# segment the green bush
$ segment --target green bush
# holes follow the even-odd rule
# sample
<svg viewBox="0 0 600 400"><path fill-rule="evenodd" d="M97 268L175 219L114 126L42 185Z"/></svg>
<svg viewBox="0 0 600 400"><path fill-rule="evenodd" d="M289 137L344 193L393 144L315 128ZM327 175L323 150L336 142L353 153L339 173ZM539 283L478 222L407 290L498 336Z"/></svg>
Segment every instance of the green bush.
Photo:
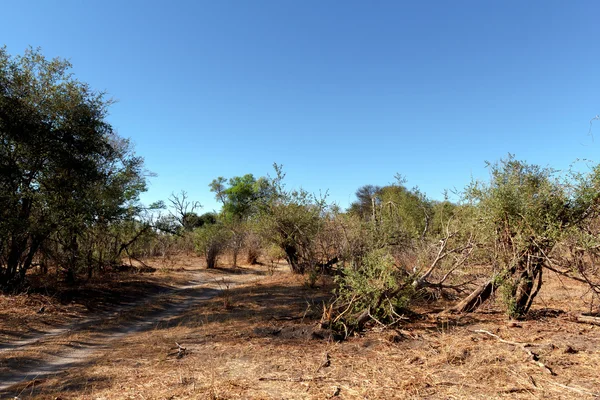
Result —
<svg viewBox="0 0 600 400"><path fill-rule="evenodd" d="M382 323L389 323L396 320L401 309L407 307L413 295L413 291L408 279L408 275L401 269L396 266L394 259L386 250L373 250L366 254L356 268L344 268L341 275L335 278L339 286L337 290L338 300L345 308L344 314L348 316L343 319L351 325L360 325L365 313L370 317Z"/></svg>

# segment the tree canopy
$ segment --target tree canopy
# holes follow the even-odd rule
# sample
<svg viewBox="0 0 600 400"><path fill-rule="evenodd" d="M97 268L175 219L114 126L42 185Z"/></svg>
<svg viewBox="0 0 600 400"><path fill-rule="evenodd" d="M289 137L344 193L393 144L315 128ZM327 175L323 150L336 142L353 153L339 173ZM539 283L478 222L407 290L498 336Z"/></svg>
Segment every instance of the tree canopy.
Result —
<svg viewBox="0 0 600 400"><path fill-rule="evenodd" d="M261 201L263 201L268 197L269 185L267 179L263 178L256 179L251 173L246 175L233 177L228 180L223 177L219 177L213 180L209 185L211 191L215 193L215 198L223 204L222 213L226 219L232 219L243 220L256 213Z"/></svg>
<svg viewBox="0 0 600 400"><path fill-rule="evenodd" d="M77 265L78 239L83 229L97 223L108 224L114 221L132 217L139 209L138 196L146 187L142 158L134 156L128 141L118 136L106 119L111 102L103 92L98 92L73 77L70 62L59 59L47 60L38 50L28 49L23 56L11 57L4 48L0 51L0 286L5 287L23 279L44 241L54 234L60 234L66 247L72 254L70 262Z"/></svg>

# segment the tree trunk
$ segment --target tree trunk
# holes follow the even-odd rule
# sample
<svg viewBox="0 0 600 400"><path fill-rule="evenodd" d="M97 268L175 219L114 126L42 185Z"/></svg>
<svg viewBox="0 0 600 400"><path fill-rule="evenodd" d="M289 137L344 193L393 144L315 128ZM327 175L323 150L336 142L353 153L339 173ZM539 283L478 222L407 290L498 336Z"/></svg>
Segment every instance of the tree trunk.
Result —
<svg viewBox="0 0 600 400"><path fill-rule="evenodd" d="M75 272L73 268L68 268L66 272L65 281L67 285L74 285L76 282L76 276Z"/></svg>
<svg viewBox="0 0 600 400"><path fill-rule="evenodd" d="M214 249L211 248L210 247L206 253L207 270L208 269L212 269L216 267L217 263L217 258L218 254L217 253Z"/></svg>
<svg viewBox="0 0 600 400"><path fill-rule="evenodd" d="M304 265L300 264L298 253L296 247L292 245L288 245L284 247L284 251L286 255L287 260L291 268L293 273L302 274L306 271L305 270Z"/></svg>
<svg viewBox="0 0 600 400"><path fill-rule="evenodd" d="M237 267L237 262L238 254L239 250L236 248L235 247L232 251L233 259L233 267Z"/></svg>
<svg viewBox="0 0 600 400"><path fill-rule="evenodd" d="M526 255L520 258L517 263L506 271L507 278L511 283L509 288L507 309L509 317L518 319L523 317L529 310L542 285L542 271L543 263L542 252L538 246L532 245ZM464 299L460 303L447 310L450 312L470 312L474 311L492 295L495 289L494 284L494 279L490 279Z"/></svg>
<svg viewBox="0 0 600 400"><path fill-rule="evenodd" d="M46 259L45 258L41 260L40 265L40 270L42 275L47 275L48 273L48 263Z"/></svg>
<svg viewBox="0 0 600 400"><path fill-rule="evenodd" d="M512 318L518 319L523 317L529 310L535 297L542 285L542 272L543 262L537 252L531 252L520 262L513 276L514 276L510 294L508 314Z"/></svg>
<svg viewBox="0 0 600 400"><path fill-rule="evenodd" d="M94 266L93 263L93 252L90 247L89 251L88 249L87 260L87 270L88 280L92 279Z"/></svg>
<svg viewBox="0 0 600 400"><path fill-rule="evenodd" d="M258 259L259 253L256 248L252 247L251 247L248 249L247 258L246 260L248 264L253 265L259 264L258 263Z"/></svg>
<svg viewBox="0 0 600 400"><path fill-rule="evenodd" d="M490 298L494 291L494 281L490 279L474 291L468 296L460 302L446 311L451 312L455 312L460 313L467 312L471 312L475 311L478 307Z"/></svg>
<svg viewBox="0 0 600 400"><path fill-rule="evenodd" d="M28 253L23 262L21 263L19 273L19 284L25 280L26 273L29 269L33 263L33 259L39 248L41 244L41 239L38 237L34 237L31 242Z"/></svg>
<svg viewBox="0 0 600 400"><path fill-rule="evenodd" d="M6 268L2 277L2 282L0 282L3 286L10 286L13 282L18 270L22 255L25 250L26 245L26 241L20 240L13 236L11 242L9 254L7 258Z"/></svg>

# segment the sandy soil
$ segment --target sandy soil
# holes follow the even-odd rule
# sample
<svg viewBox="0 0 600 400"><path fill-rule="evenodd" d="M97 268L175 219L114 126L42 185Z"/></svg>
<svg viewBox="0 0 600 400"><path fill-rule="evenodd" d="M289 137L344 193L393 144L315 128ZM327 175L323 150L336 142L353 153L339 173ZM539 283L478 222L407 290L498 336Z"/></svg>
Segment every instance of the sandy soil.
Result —
<svg viewBox="0 0 600 400"><path fill-rule="evenodd" d="M91 363L97 355L111 350L115 343L129 335L154 329L158 326L168 325L170 320L202 302L217 296L225 290L229 290L237 285L255 281L261 277L262 273L250 269L219 270L197 270L187 275L192 279L185 283L164 288L159 293L143 297L137 301L130 301L116 305L108 310L84 317L79 316L75 322L71 322L47 329L34 329L23 331L17 327L11 331L9 337L21 334L22 338L5 340L0 345L0 398L10 396L10 387L20 383L38 379L43 379L50 375L59 373L84 363Z"/></svg>
<svg viewBox="0 0 600 400"><path fill-rule="evenodd" d="M81 336L77 333L36 346L28 345L28 352L43 354L64 351L71 344L93 339L95 334L107 333L108 339L97 339L105 345L77 358L77 369L61 364L63 372L27 380L14 385L3 393L7 398L58 399L380 399L565 399L596 398L600 396L600 327L576 322L575 315L587 310L584 300L587 296L585 286L547 274L547 280L527 320L516 322L507 321L498 303L492 302L474 314L442 317L437 312L441 304L417 304L415 308L421 315L419 319L391 329L374 327L341 343L314 334L324 304L331 295L332 283L325 279L315 288L307 287L304 277L294 276L281 267L272 275L243 275L238 286L222 284L220 293L187 288L164 298L164 305L157 308L145 306L123 317L130 331L122 336L110 323ZM187 349L178 357L176 342ZM147 327L137 328L143 320L152 321ZM0 353L0 361L5 364L9 357ZM27 358L11 351L22 363ZM139 323L129 320L138 314ZM531 361L530 352L536 355L537 361ZM76 348L69 353L78 356Z"/></svg>

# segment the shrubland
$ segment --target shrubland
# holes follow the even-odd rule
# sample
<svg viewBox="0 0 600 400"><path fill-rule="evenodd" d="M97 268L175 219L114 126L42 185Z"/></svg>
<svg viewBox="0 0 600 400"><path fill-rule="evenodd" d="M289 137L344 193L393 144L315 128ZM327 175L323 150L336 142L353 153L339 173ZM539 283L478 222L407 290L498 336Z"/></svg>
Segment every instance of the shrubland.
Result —
<svg viewBox="0 0 600 400"><path fill-rule="evenodd" d="M356 191L356 200L346 210L304 190L286 187L284 169L275 163L273 176L256 177L251 174L215 178L208 186L222 206L219 213L199 213L201 205L183 192L146 207L138 200L146 188L147 173L142 158L135 154L128 140L117 135L107 120L111 100L70 74L71 65L63 59L48 60L37 50L28 50L23 56L11 57L4 48L0 52L0 288L8 293L23 290L33 269L42 275L53 269L72 285L116 268L129 261L194 252L204 256L207 268L217 268L221 256L230 255L235 267L241 259L253 264L284 259L294 274L303 274L310 288L324 275L332 276L336 286L332 302L325 305L321 324L343 337L372 325L391 326L405 321L415 303L443 301L445 312L472 312L498 293L509 318L519 319L527 315L544 282L545 270L585 283L594 295L599 294L600 167L596 165L561 173L549 167L532 165L511 155L488 165L490 180L472 182L451 200L433 201L417 188L408 189L402 176L388 186L363 185Z"/></svg>

